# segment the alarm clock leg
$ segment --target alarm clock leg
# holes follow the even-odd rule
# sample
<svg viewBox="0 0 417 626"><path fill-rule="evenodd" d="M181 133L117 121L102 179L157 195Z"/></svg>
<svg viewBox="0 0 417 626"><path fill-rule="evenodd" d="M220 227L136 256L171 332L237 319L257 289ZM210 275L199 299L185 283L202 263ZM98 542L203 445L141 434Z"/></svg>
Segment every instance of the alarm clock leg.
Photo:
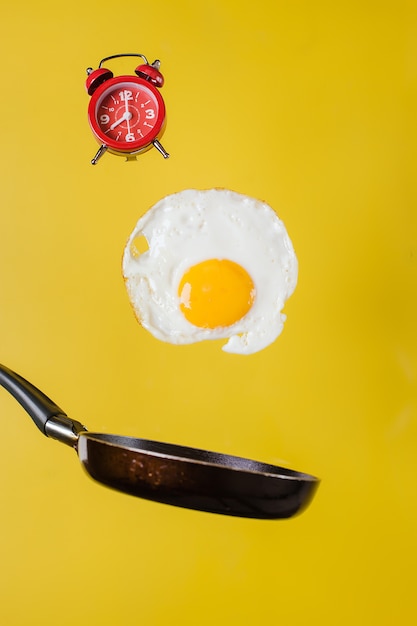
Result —
<svg viewBox="0 0 417 626"><path fill-rule="evenodd" d="M167 157L168 159L170 155L165 150L158 140L155 140L152 142L154 146L162 155L166 160Z"/></svg>
<svg viewBox="0 0 417 626"><path fill-rule="evenodd" d="M104 145L104 144L100 146L100 147L93 159L91 160L91 164L95 165L101 157L107 150L107 146Z"/></svg>

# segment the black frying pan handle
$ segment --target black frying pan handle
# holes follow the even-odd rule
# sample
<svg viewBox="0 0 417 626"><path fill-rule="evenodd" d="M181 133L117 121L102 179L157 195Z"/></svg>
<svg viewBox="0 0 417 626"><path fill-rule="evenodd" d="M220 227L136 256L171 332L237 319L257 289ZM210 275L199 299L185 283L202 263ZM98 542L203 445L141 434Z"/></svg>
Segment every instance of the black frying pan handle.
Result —
<svg viewBox="0 0 417 626"><path fill-rule="evenodd" d="M0 385L10 392L31 417L36 425L43 434L48 436L45 429L46 424L51 417L58 416L62 416L66 417L66 413L48 397L37 388L18 374L3 365L0 364Z"/></svg>

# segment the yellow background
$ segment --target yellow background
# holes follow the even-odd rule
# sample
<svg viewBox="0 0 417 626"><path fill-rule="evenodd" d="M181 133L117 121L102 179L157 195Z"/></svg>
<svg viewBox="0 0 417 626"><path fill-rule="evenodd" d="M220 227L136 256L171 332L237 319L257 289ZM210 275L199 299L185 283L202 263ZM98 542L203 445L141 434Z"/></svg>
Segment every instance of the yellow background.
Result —
<svg viewBox="0 0 417 626"><path fill-rule="evenodd" d="M310 508L295 519L273 522L235 519L172 508L118 494L96 484L85 475L73 450L42 436L16 402L0 389L1 440L0 623L6 626L53 626L137 624L186 626L274 624L369 625L413 624L416 620L415 585L417 494L416 358L417 268L416 228L417 9L414 2L225 0L140 3L135 0L67 3L25 0L0 6L1 97L0 207L0 360L35 383L88 429L181 443L279 463L320 476L322 484ZM282 336L268 349L249 357L224 354L220 342L177 347L158 342L139 327L130 308L120 273L123 245L139 217L162 196L186 188L223 186L268 201L284 221L299 257L299 285L285 308L288 317ZM153 149L133 163L106 154L95 168L89 163L97 148L86 119L85 70L107 55L136 51L161 60L169 124L162 143L172 156L167 162ZM114 73L134 72L135 60L113 61Z"/></svg>

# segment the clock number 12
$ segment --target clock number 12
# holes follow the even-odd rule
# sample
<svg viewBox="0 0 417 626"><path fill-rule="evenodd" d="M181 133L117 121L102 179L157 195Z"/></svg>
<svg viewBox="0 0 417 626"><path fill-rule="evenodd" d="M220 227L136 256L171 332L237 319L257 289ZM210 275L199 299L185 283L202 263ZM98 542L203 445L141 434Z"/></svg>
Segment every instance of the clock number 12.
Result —
<svg viewBox="0 0 417 626"><path fill-rule="evenodd" d="M122 101L128 101L133 99L133 96L132 91L128 90L124 90L118 93L121 100Z"/></svg>

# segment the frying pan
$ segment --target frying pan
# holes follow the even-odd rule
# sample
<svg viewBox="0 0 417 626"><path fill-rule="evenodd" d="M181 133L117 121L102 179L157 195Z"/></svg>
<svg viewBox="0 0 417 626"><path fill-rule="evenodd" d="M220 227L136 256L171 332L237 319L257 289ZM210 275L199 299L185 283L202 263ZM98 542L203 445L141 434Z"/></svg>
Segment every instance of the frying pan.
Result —
<svg viewBox="0 0 417 626"><path fill-rule="evenodd" d="M208 512L248 518L271 519L288 518L302 511L312 499L319 482L314 476L292 470L239 457L183 446L124 436L89 432L80 422L72 420L51 399L29 382L5 366L0 365L0 385L10 392L26 411L42 433L74 448L77 452L82 465L92 478L109 487L128 494L162 503Z"/></svg>

